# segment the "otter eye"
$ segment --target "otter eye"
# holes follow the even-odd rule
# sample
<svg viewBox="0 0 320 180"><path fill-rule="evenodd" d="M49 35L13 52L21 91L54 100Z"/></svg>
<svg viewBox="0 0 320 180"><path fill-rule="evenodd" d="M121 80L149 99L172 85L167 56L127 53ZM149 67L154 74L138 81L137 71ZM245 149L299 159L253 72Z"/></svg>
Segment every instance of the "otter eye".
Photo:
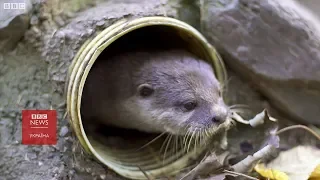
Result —
<svg viewBox="0 0 320 180"><path fill-rule="evenodd" d="M198 105L194 102L189 102L184 104L184 109L188 111L190 111L194 109L195 109L196 105Z"/></svg>
<svg viewBox="0 0 320 180"><path fill-rule="evenodd" d="M138 91L140 95L140 96L145 97L149 97L147 96L153 95L151 94L155 91L154 90L151 86L152 85L147 84L143 84L138 87Z"/></svg>

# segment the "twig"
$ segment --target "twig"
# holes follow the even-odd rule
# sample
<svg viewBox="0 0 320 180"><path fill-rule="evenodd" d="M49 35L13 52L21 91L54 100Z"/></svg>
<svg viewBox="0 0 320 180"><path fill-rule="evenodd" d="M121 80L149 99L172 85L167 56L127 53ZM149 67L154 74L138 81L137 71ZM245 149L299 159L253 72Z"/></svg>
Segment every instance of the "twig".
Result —
<svg viewBox="0 0 320 180"><path fill-rule="evenodd" d="M68 111L66 111L63 117L63 120L65 120L68 114Z"/></svg>
<svg viewBox="0 0 320 180"><path fill-rule="evenodd" d="M246 177L246 178L254 180L260 180L258 179L253 177L240 173L232 171L227 170L223 170L224 173L226 173L234 175Z"/></svg>
<svg viewBox="0 0 320 180"><path fill-rule="evenodd" d="M278 135L289 130L295 129L299 129L300 128L305 130L312 134L314 136L320 141L320 135L319 135L314 131L306 126L302 125L291 125L293 126L286 127L276 132L276 135Z"/></svg>
<svg viewBox="0 0 320 180"><path fill-rule="evenodd" d="M249 121L244 120L240 115L235 112L232 112L232 118L238 122L243 124L247 124L248 126L249 122Z"/></svg>
<svg viewBox="0 0 320 180"><path fill-rule="evenodd" d="M268 119L269 120L275 122L278 120L274 118L269 115L267 110L265 108L262 112L257 114L256 116L249 120L244 120L240 115L235 112L232 112L232 118L238 122L240 123L249 125L249 123L252 127L256 127L264 123L264 120Z"/></svg>
<svg viewBox="0 0 320 180"><path fill-rule="evenodd" d="M248 172L253 166L253 164L254 164L259 161L263 158L270 154L275 147L272 145L268 145L266 146L257 152L252 155L247 156L246 158L236 164L232 166L235 172L242 173Z"/></svg>

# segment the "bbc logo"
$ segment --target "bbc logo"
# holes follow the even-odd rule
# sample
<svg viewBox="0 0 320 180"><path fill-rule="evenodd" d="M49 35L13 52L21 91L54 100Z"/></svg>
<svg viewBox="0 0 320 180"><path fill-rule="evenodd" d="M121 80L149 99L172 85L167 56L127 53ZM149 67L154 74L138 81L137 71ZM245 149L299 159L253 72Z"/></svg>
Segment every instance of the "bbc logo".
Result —
<svg viewBox="0 0 320 180"><path fill-rule="evenodd" d="M4 3L4 9L11 9L9 10L16 9L23 9L24 11L25 7L25 3Z"/></svg>

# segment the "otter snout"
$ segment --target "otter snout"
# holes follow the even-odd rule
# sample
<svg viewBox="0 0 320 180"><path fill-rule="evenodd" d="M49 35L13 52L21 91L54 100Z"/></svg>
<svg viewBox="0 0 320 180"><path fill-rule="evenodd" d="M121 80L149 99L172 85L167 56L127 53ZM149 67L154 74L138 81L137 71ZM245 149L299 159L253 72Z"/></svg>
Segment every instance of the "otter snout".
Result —
<svg viewBox="0 0 320 180"><path fill-rule="evenodd" d="M212 113L214 114L211 120L213 123L217 124L221 124L225 122L228 116L229 110L228 112L228 107L226 105L222 104L223 105L217 106L215 107L215 111Z"/></svg>
<svg viewBox="0 0 320 180"><path fill-rule="evenodd" d="M221 124L225 122L227 118L227 113L226 114L220 115L219 115L212 117L211 121L216 124Z"/></svg>

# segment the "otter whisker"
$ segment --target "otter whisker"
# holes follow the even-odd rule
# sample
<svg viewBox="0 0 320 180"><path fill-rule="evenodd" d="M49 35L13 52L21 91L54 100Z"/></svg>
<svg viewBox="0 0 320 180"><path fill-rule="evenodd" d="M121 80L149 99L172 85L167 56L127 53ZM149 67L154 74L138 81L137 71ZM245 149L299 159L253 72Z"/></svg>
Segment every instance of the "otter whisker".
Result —
<svg viewBox="0 0 320 180"><path fill-rule="evenodd" d="M137 151L142 149L146 147L154 142L167 133L165 132L162 133L147 143L141 147L137 149Z"/></svg>
<svg viewBox="0 0 320 180"><path fill-rule="evenodd" d="M188 136L189 131L188 129L183 139L183 143L182 141L183 146L183 150L186 151L186 143Z"/></svg>
<svg viewBox="0 0 320 180"><path fill-rule="evenodd" d="M229 109L238 109L239 108L248 109L251 107L249 105L243 104L235 104L230 106L229 105Z"/></svg>
<svg viewBox="0 0 320 180"><path fill-rule="evenodd" d="M182 148L183 147L181 141L182 143L182 137L180 136L178 136L177 141L177 152L179 152Z"/></svg>
<svg viewBox="0 0 320 180"><path fill-rule="evenodd" d="M160 149L160 153L164 152L163 151L163 147L164 148L170 136L170 134L168 134L166 138L162 144Z"/></svg>
<svg viewBox="0 0 320 180"><path fill-rule="evenodd" d="M185 135L184 142L188 140L187 139L190 135L191 131L188 129L186 134Z"/></svg>
<svg viewBox="0 0 320 180"><path fill-rule="evenodd" d="M200 129L199 136L199 147L203 146L202 145L202 139L203 133L203 129Z"/></svg>
<svg viewBox="0 0 320 180"><path fill-rule="evenodd" d="M176 154L178 152L179 148L178 146L179 138L178 136L175 136L175 139L174 143L175 149L174 154Z"/></svg>
<svg viewBox="0 0 320 180"><path fill-rule="evenodd" d="M201 130L200 143L202 147L203 145L204 131L206 130L202 129Z"/></svg>
<svg viewBox="0 0 320 180"><path fill-rule="evenodd" d="M173 143L172 148L173 154L176 154L177 150L176 149L176 145L177 137L175 136L173 136Z"/></svg>
<svg viewBox="0 0 320 180"><path fill-rule="evenodd" d="M183 139L183 143L184 143L187 137L187 135L189 131L188 131L184 134Z"/></svg>
<svg viewBox="0 0 320 180"><path fill-rule="evenodd" d="M192 133L188 130L190 129L188 129L186 134L183 140L183 147L184 151L186 151L187 145L187 141L188 139L186 138L190 138L189 134Z"/></svg>
<svg viewBox="0 0 320 180"><path fill-rule="evenodd" d="M189 140L188 147L187 148L187 152L189 152L190 146L195 133L195 131L193 131Z"/></svg>
<svg viewBox="0 0 320 180"><path fill-rule="evenodd" d="M206 130L204 130L202 138L203 143L205 144L206 142L207 137Z"/></svg>
<svg viewBox="0 0 320 180"><path fill-rule="evenodd" d="M197 131L197 137L195 146L196 148L200 147L200 141L201 133L201 129Z"/></svg>
<svg viewBox="0 0 320 180"><path fill-rule="evenodd" d="M194 150L196 150L197 144L198 134L198 130L195 131L194 145Z"/></svg>
<svg viewBox="0 0 320 180"><path fill-rule="evenodd" d="M210 137L210 135L207 129L205 131L207 137Z"/></svg>
<svg viewBox="0 0 320 180"><path fill-rule="evenodd" d="M190 140L191 136L191 131L188 129L183 142L184 146L184 150L186 150L187 147L188 137Z"/></svg>
<svg viewBox="0 0 320 180"><path fill-rule="evenodd" d="M184 137L185 136L181 137L179 142L180 148L179 150L183 150L184 152Z"/></svg>
<svg viewBox="0 0 320 180"><path fill-rule="evenodd" d="M188 138L185 145L186 147L186 152L189 152L189 149L190 139L192 139L192 134L191 136L190 134L189 139Z"/></svg>
<svg viewBox="0 0 320 180"><path fill-rule="evenodd" d="M216 132L212 129L211 128L209 132L210 136L210 137L214 135L215 133Z"/></svg>
<svg viewBox="0 0 320 180"><path fill-rule="evenodd" d="M201 143L200 139L201 137L201 131L203 130L199 129L201 130L198 130L197 143L197 147L200 147Z"/></svg>
<svg viewBox="0 0 320 180"><path fill-rule="evenodd" d="M183 139L182 138L180 143L181 147L182 151L183 149L183 152L185 152L185 148Z"/></svg>
<svg viewBox="0 0 320 180"><path fill-rule="evenodd" d="M194 142L196 137L196 133L195 129L192 133L192 135L189 142L188 149L189 151L190 149L190 147L191 149L193 145L194 147Z"/></svg>
<svg viewBox="0 0 320 180"><path fill-rule="evenodd" d="M166 146L164 154L163 161L163 163L166 157L166 154L169 146L172 138L173 136L174 135L170 135L168 142Z"/></svg>
<svg viewBox="0 0 320 180"><path fill-rule="evenodd" d="M198 147L202 146L201 145L201 139L202 133L201 135L202 130L201 128L198 132L198 139L197 137L198 143Z"/></svg>
<svg viewBox="0 0 320 180"><path fill-rule="evenodd" d="M206 138L203 140L207 141L208 138L211 137L207 130L206 130L205 134L207 135L203 136Z"/></svg>

